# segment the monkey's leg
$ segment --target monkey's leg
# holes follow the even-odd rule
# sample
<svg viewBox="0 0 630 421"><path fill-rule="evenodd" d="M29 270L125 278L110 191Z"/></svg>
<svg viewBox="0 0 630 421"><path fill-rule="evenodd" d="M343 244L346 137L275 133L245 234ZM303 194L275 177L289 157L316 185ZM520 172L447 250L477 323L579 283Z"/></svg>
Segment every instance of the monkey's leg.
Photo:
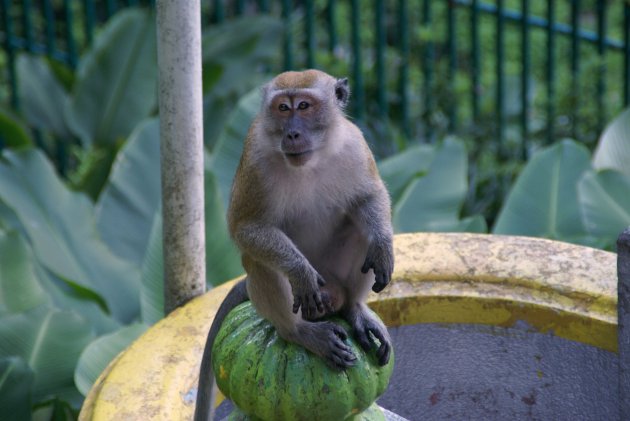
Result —
<svg viewBox="0 0 630 421"><path fill-rule="evenodd" d="M391 352L391 339L387 329L380 319L376 318L369 312L365 303L361 302L357 302L348 306L342 314L352 327L354 336L357 341L366 352L370 350L375 346L378 346L376 353L377 358L380 365L385 365L389 360ZM378 343L374 340L378 340Z"/></svg>
<svg viewBox="0 0 630 421"><path fill-rule="evenodd" d="M331 322L314 322L305 320L292 312L292 306L293 296L290 285L284 276L262 265L248 259L243 259L245 267L248 274L248 295L260 315L272 323L281 337L287 341L295 343L324 358L330 365L342 369L353 365L356 359L350 347L343 341L347 338L347 334L343 328Z"/></svg>

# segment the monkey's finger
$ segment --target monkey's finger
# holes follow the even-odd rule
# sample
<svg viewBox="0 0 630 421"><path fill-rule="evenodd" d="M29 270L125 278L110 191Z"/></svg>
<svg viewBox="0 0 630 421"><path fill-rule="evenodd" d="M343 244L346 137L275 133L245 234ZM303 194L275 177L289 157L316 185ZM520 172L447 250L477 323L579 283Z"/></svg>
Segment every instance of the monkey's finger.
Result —
<svg viewBox="0 0 630 421"><path fill-rule="evenodd" d="M317 282L320 287L325 285L326 283L326 282L323 277L319 274L317 274Z"/></svg>
<svg viewBox="0 0 630 421"><path fill-rule="evenodd" d="M377 357L380 365L385 365L389 360L390 351L391 347L388 341L382 331L378 328L368 328L369 332L380 342L380 345L376 352Z"/></svg>
<svg viewBox="0 0 630 421"><path fill-rule="evenodd" d="M391 347L385 342L383 342L376 352L377 357L379 365L383 366L387 364L389 360L390 356Z"/></svg>
<svg viewBox="0 0 630 421"><path fill-rule="evenodd" d="M355 333L355 338L361 347L366 352L370 350L372 345L367 331L362 329L357 329Z"/></svg>
<svg viewBox="0 0 630 421"><path fill-rule="evenodd" d="M344 341L347 340L347 332L341 327L333 324L333 333L342 340Z"/></svg>
<svg viewBox="0 0 630 421"><path fill-rule="evenodd" d="M295 296L294 299L293 309L292 310L294 314L297 314L300 307L302 306L301 299L299 296Z"/></svg>
<svg viewBox="0 0 630 421"><path fill-rule="evenodd" d="M324 305L322 301L321 294L318 292L317 292L313 294L313 300L317 309L317 311L321 313L324 312Z"/></svg>
<svg viewBox="0 0 630 421"><path fill-rule="evenodd" d="M370 259L366 258L366 259L361 269L361 272L365 274L368 272L373 265Z"/></svg>
<svg viewBox="0 0 630 421"><path fill-rule="evenodd" d="M303 319L311 319L312 311L312 305L307 294L305 296L301 298L302 308L302 315Z"/></svg>
<svg viewBox="0 0 630 421"><path fill-rule="evenodd" d="M331 354L329 357L329 360L333 367L338 369L343 370L352 366L355 364L356 358L352 360L348 360L335 354Z"/></svg>

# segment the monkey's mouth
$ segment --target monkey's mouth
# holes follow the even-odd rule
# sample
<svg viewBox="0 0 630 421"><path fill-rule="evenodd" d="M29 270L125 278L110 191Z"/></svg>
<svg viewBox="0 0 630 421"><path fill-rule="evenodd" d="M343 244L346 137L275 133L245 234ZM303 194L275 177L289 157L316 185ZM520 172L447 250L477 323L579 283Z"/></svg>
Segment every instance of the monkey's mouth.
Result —
<svg viewBox="0 0 630 421"><path fill-rule="evenodd" d="M289 163L295 166L299 166L304 165L311 157L314 151L310 150L299 152L283 152Z"/></svg>

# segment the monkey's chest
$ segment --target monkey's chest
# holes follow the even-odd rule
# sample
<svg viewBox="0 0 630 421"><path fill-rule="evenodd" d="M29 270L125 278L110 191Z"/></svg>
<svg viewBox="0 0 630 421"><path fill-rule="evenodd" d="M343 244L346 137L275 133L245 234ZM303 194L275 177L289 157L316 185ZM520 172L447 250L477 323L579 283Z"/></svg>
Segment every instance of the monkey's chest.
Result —
<svg viewBox="0 0 630 421"><path fill-rule="evenodd" d="M304 254L314 256L318 254L330 244L349 223L349 219L343 209L331 205L327 206L321 203L319 204L313 204L308 208L301 208L287 218L285 226L285 231L287 235Z"/></svg>

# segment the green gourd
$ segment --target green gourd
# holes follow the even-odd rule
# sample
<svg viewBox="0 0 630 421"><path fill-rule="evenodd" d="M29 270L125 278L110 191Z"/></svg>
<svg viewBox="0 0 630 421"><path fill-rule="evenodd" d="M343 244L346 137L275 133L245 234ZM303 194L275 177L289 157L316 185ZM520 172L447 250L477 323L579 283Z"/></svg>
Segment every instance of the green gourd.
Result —
<svg viewBox="0 0 630 421"><path fill-rule="evenodd" d="M341 324L349 333L347 342L351 347L357 359L354 366L342 372L329 367L323 359L296 345L285 341L279 337L273 325L259 316L250 301L234 308L224 321L213 346L213 366L218 386L224 395L231 399L239 409L233 415L231 419L277 421L285 420L298 421L362 420L369 421L384 420L383 414L373 402L385 391L393 369L393 352L387 365L380 367L372 350L368 354L353 340L348 323L338 318L330 318L333 322Z"/></svg>

